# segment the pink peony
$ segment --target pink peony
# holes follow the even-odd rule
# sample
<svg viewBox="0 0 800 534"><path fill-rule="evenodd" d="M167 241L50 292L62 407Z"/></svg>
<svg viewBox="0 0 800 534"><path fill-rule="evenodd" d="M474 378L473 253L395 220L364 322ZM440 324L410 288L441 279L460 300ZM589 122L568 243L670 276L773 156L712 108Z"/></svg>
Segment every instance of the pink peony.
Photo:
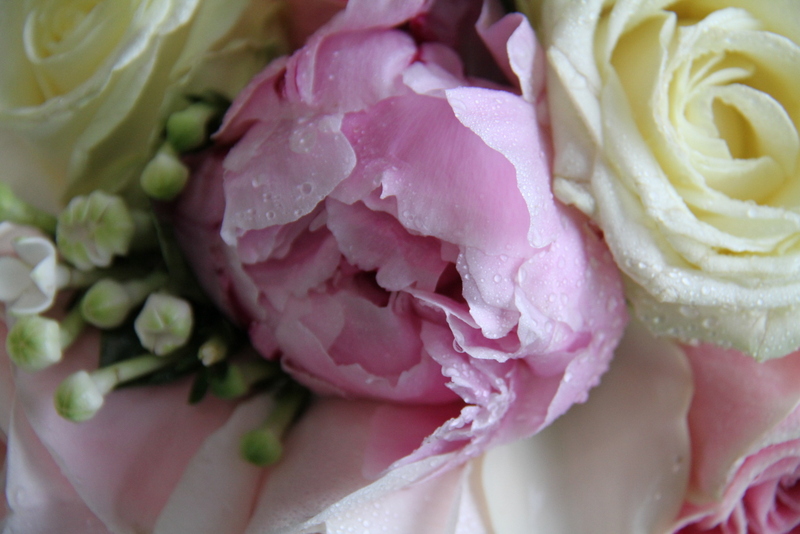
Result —
<svg viewBox="0 0 800 534"><path fill-rule="evenodd" d="M252 343L267 358L280 358L287 371L317 393L424 405L423 416L393 449L411 455L406 461L457 450L461 459L478 454L492 444L535 433L585 397L606 369L627 320L618 272L599 235L580 214L555 202L551 191L547 119L543 104L543 59L528 21L518 13L496 20L490 5L476 2L353 0L291 57L276 60L238 96L216 136L218 148L196 157L193 182L172 211L178 236L205 287L222 307L248 327Z"/></svg>
<svg viewBox="0 0 800 534"><path fill-rule="evenodd" d="M759 363L743 354L709 345L685 348L694 374L695 392L688 416L692 445L692 468L688 494L675 530L685 534L704 532L723 534L779 534L793 532L800 526L800 383L800 351L780 359Z"/></svg>

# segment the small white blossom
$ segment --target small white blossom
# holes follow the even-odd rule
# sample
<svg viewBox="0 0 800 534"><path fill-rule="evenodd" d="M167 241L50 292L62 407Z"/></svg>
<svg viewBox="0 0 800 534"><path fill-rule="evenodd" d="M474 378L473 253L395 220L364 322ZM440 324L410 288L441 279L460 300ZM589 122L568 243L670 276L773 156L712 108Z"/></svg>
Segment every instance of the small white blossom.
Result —
<svg viewBox="0 0 800 534"><path fill-rule="evenodd" d="M0 300L6 304L6 310L13 314L31 314L43 312L52 306L58 288L63 286L69 277L68 271L57 263L56 249L52 241L43 237L20 237L13 242L14 255L6 255L0 258Z"/></svg>

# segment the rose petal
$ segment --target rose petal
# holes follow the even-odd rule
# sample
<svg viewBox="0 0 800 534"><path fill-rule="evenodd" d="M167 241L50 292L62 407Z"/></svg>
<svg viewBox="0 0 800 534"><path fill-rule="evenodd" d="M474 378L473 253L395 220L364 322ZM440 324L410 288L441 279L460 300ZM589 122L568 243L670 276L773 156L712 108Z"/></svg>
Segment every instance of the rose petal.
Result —
<svg viewBox="0 0 800 534"><path fill-rule="evenodd" d="M618 349L611 369L585 405L577 406L551 426L534 437L494 449L487 454L481 474L493 524L496 530L505 533L545 532L567 534L582 532L617 534L624 532L663 532L675 516L683 498L689 471L689 437L685 419L691 396L691 378L685 358L679 349L667 342L654 339L641 326L633 323Z"/></svg>

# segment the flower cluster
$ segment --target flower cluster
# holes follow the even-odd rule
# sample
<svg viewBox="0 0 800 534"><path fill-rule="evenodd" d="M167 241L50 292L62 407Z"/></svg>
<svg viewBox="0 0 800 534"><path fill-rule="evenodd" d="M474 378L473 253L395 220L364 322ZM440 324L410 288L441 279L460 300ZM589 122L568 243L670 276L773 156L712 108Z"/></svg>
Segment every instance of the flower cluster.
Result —
<svg viewBox="0 0 800 534"><path fill-rule="evenodd" d="M0 432L5 468L4 532L305 534L319 532L634 534L784 534L800 529L800 329L798 261L800 157L800 4L795 0L754 1L500 0L28 0L8 3L0 20L0 151L5 165L0 183Z"/></svg>

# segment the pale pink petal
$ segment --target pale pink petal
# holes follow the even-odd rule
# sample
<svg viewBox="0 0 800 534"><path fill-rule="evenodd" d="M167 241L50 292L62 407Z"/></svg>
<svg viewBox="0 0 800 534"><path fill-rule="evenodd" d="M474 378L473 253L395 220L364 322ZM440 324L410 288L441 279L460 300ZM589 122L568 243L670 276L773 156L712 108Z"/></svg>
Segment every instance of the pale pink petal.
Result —
<svg viewBox="0 0 800 534"><path fill-rule="evenodd" d="M247 534L296 533L319 530L327 519L359 504L372 502L384 495L405 487L427 476L448 459L435 457L408 466L402 470L389 473L376 480L365 473L365 458L369 457L377 417L381 417L381 430L389 430L398 437L415 428L391 423L391 421L409 423L415 419L402 416L402 411L416 409L399 407L393 412L379 411L382 405L375 403L326 399L314 404L289 434L285 448L286 454L281 462L268 470Z"/></svg>
<svg viewBox="0 0 800 534"><path fill-rule="evenodd" d="M790 414L800 402L800 390L796 387L800 380L800 353L762 363L738 352L706 344L695 347L686 347L695 378L696 392L688 419L693 436L693 468L690 499L700 502L720 499L733 472L744 458L755 451L763 436ZM737 414L730 418L724 414Z"/></svg>
<svg viewBox="0 0 800 534"><path fill-rule="evenodd" d="M347 115L342 128L354 146L358 163L352 174L357 181L361 173L375 174L374 164L367 169L367 162L379 161L383 171L381 179L382 197L393 196L397 199L398 219L404 227L411 231L453 243L479 248L489 254L513 253L528 248L515 229L530 226L527 210L520 200L513 168L505 158L485 145L481 139L460 125L444 100L420 95L387 99L366 111Z"/></svg>
<svg viewBox="0 0 800 534"><path fill-rule="evenodd" d="M181 532L190 532L194 534L239 534L245 529L252 513L255 497L264 477L264 470L247 462L241 458L239 451L241 437L247 432L261 425L266 418L273 403L266 396L258 396L239 406L228 421L208 438L189 463L156 522L153 534L171 534Z"/></svg>
<svg viewBox="0 0 800 534"><path fill-rule="evenodd" d="M416 403L452 402L457 398L444 387L445 381L440 368L424 351L416 334L412 336L406 335L418 319L410 315L396 315L390 310L374 306L368 301L342 293L334 297L318 296L299 302L293 301L286 307L275 331L276 338L284 353L283 365L301 382L320 392L349 396L358 396ZM392 337L366 336L359 333L374 328L376 319L392 324L386 331L394 333Z"/></svg>
<svg viewBox="0 0 800 534"><path fill-rule="evenodd" d="M385 291L398 291L412 286L423 290L434 291L441 276L448 264L442 257L441 242L433 238L409 234L405 228L393 217L387 214L370 210L360 203L348 208L333 199L327 199L326 204L328 215L327 226L333 234L347 261L363 271L376 271L376 281Z"/></svg>
<svg viewBox="0 0 800 534"><path fill-rule="evenodd" d="M150 529L188 462L208 435L221 425L231 412L232 404L210 399L198 406L191 406L187 403L189 384L185 381L155 388L136 388L117 391L107 397L105 405L92 420L77 424L62 419L53 408L53 393L60 382L75 370L95 368L97 360L99 337L96 332L89 332L81 337L67 352L61 364L33 374L18 371L16 375L17 400L34 431L89 509L112 530Z"/></svg>
<svg viewBox="0 0 800 534"><path fill-rule="evenodd" d="M539 249L552 242L559 235L558 228L559 221L550 184L549 152L546 139L539 128L534 111L530 104L512 94L480 88L464 87L447 91L447 100L459 121L478 135L481 141L498 152L514 166L510 174L525 201L531 220L537 222L529 227L528 238L531 245ZM530 153L532 147L540 147L533 158Z"/></svg>
<svg viewBox="0 0 800 534"><path fill-rule="evenodd" d="M62 472L31 427L23 410L18 404L12 419L9 435L5 487L5 494L10 514L6 520L4 533L18 532L28 534L49 534L56 532L67 534L106 534L110 531L89 509Z"/></svg>
<svg viewBox="0 0 800 534"><path fill-rule="evenodd" d="M307 214L345 178L350 174L357 160L349 142L340 130L341 116L327 115L310 119L305 117L260 122L252 127L230 152L225 161L224 187L226 203L221 235L230 245L246 231L292 222Z"/></svg>
<svg viewBox="0 0 800 534"><path fill-rule="evenodd" d="M297 84L299 100L306 105L315 107L315 111L323 110L343 112L358 111L375 104L382 99L408 92L402 80L402 73L415 59L417 48L410 36L398 31L388 31L384 28L379 30L337 33L331 34L321 39L312 46L302 49L289 62L286 76Z"/></svg>

